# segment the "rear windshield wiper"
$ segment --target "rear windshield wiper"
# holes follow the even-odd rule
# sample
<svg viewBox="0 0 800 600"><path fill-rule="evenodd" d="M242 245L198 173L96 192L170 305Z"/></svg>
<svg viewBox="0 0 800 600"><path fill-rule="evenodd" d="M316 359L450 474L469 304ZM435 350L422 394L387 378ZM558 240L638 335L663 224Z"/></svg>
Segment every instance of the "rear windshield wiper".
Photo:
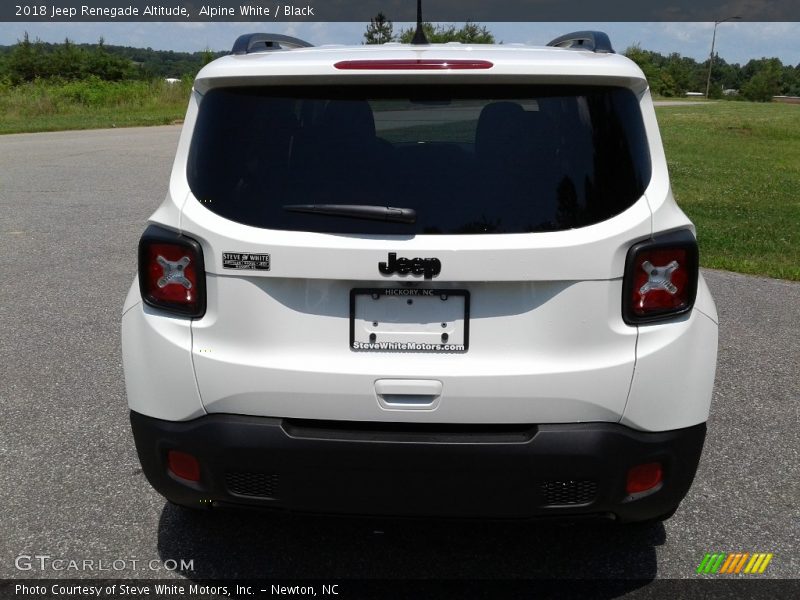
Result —
<svg viewBox="0 0 800 600"><path fill-rule="evenodd" d="M283 209L291 212L310 213L370 220L405 223L412 224L416 222L416 213L414 209L372 205L311 204L294 204L292 205L284 205Z"/></svg>

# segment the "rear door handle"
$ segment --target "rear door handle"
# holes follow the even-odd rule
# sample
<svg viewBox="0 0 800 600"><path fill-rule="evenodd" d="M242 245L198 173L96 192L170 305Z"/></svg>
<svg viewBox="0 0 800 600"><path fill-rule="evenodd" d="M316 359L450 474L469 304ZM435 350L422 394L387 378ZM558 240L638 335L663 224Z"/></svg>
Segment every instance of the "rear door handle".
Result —
<svg viewBox="0 0 800 600"><path fill-rule="evenodd" d="M442 382L437 380L387 379L375 381L375 390L379 403L383 408L391 410L434 410L438 405L443 387Z"/></svg>

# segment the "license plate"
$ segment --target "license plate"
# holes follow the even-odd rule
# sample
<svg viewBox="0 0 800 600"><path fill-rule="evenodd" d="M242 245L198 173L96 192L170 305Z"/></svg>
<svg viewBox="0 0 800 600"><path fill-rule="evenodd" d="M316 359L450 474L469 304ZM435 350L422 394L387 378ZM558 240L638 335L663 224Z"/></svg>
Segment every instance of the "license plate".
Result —
<svg viewBox="0 0 800 600"><path fill-rule="evenodd" d="M468 348L469 322L469 291L462 290L388 288L361 288L351 290L350 301L350 348L357 351L412 352L466 352Z"/></svg>

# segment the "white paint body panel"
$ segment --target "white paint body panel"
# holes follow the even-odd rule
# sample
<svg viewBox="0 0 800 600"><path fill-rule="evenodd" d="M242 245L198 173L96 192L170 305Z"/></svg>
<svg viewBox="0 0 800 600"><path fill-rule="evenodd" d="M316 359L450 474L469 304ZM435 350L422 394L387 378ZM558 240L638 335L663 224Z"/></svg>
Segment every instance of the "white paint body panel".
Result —
<svg viewBox="0 0 800 600"><path fill-rule="evenodd" d="M138 278L130 289L122 319L122 354L127 396L130 409L146 416L175 421L191 420L206 414L199 397L191 356L191 321L167 316L144 305L140 300Z"/></svg>
<svg viewBox="0 0 800 600"><path fill-rule="evenodd" d="M706 422L709 415L717 353L717 323L696 308L687 317L664 324L640 327L635 374L629 400L620 423L636 429L651 431L672 430Z"/></svg>
<svg viewBox="0 0 800 600"><path fill-rule="evenodd" d="M618 309L621 281L483 283L471 285L470 350L464 354L356 352L349 349L349 290L372 282L208 276L208 315L193 324L194 360L205 407L209 413L235 413L315 419L450 422L475 423L617 421L622 414L633 370L636 329L623 325ZM374 388L376 379L435 379L443 384L438 408L424 414L383 411ZM232 305L253 310L220 310ZM587 303L586 297L601 301Z"/></svg>
<svg viewBox="0 0 800 600"><path fill-rule="evenodd" d="M178 148L166 200L150 221L186 233L201 243L207 272L207 313L196 322L162 315L131 301L123 318L123 351L130 409L161 419L186 420L209 412L332 420L455 423L512 423L621 422L641 430L662 431L695 425L707 419L714 376L716 349L716 312L706 286L701 281L696 308L689 316L659 325L632 327L622 321L620 308L625 257L629 246L656 233L693 227L673 199L655 114L642 72L626 57L556 49L437 45L428 47L326 48L226 57L207 65L198 76ZM368 82L487 83L511 82L625 85L638 93L651 152L652 177L643 197L626 211L599 224L568 231L514 235L401 236L338 235L258 229L229 221L209 211L191 195L185 173L191 135L203 93L216 86ZM414 281L416 286L470 290L471 297L470 346L465 354L354 352L349 347L349 291L357 287L402 287L410 278L398 275L382 276L376 266L390 251L402 256L437 256L443 269L433 282ZM472 58L493 61L494 68L474 73L342 72L332 67L335 61L366 58ZM222 269L221 252L269 253L271 270L241 272Z"/></svg>

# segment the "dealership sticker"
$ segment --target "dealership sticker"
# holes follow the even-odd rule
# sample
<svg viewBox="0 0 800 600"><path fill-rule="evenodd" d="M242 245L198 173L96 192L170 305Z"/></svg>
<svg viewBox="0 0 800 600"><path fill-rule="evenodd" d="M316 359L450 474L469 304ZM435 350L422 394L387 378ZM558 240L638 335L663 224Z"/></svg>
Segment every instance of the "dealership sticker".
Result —
<svg viewBox="0 0 800 600"><path fill-rule="evenodd" d="M222 256L223 262L223 268L228 269L251 270L270 270L270 255L262 253L247 253L223 252Z"/></svg>

